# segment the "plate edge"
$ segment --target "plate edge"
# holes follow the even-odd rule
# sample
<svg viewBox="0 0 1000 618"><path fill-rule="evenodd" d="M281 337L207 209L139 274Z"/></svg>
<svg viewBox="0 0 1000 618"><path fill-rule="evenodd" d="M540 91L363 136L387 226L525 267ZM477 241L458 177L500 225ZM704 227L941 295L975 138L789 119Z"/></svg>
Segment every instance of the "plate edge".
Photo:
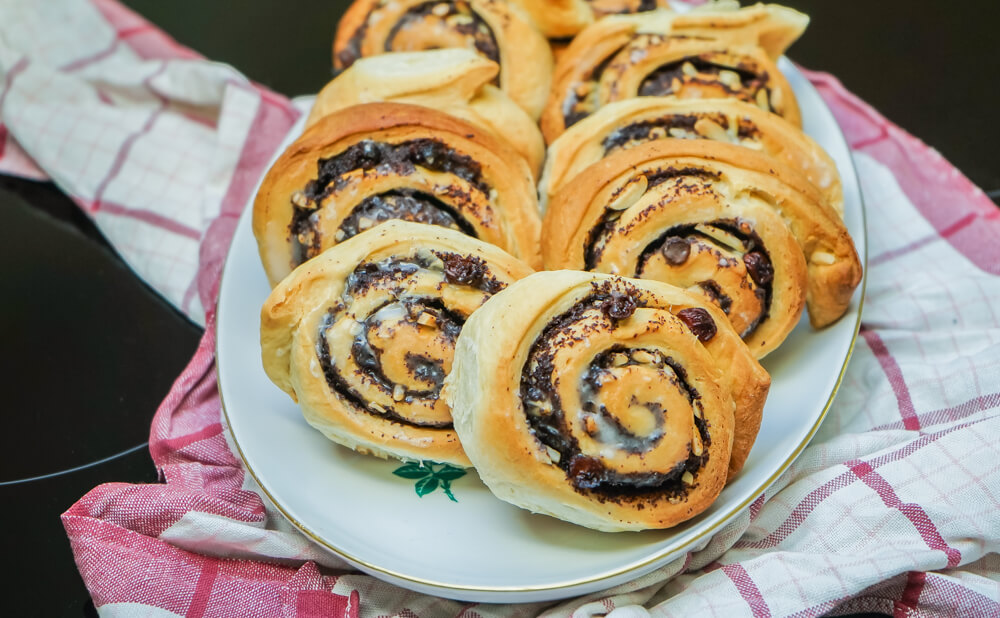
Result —
<svg viewBox="0 0 1000 618"><path fill-rule="evenodd" d="M860 200L862 225L862 235L864 239L863 276L852 338L836 381L821 413L802 441L783 463L744 500L732 508L714 524L678 546L667 548L642 561L611 572L574 580L556 585L530 586L467 586L438 582L393 571L367 562L338 549L311 531L284 509L249 465L237 438L233 431L224 397L220 372L218 324L216 319L215 370L220 399L220 405L227 430L245 471L249 474L274 508L308 538L325 550L375 576L381 575L397 581L392 583L405 582L446 592L465 593L501 594L560 593L543 598L552 600L572 595L576 589L633 574L637 577L649 572L707 536L713 535L756 500L790 467L812 440L828 413L838 393L854 351L860 331L868 281L868 245L867 209L856 167L852 161L849 172L853 176ZM221 316L222 294L230 256L228 252L220 275L219 294L216 300L216 316ZM841 127L833 121L850 156L851 150ZM237 231L244 217L252 216L252 207L245 208L236 226ZM812 87L811 83L793 63L792 68ZM281 154L282 150L275 153L271 163ZM449 598L470 598L453 596ZM615 585L612 581L607 587Z"/></svg>

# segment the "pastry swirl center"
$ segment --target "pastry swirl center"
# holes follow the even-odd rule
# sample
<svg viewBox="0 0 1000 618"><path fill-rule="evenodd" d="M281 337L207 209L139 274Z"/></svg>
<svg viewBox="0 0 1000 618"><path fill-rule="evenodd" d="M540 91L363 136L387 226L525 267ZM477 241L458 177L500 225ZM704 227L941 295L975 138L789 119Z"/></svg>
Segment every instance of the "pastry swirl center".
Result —
<svg viewBox="0 0 1000 618"><path fill-rule="evenodd" d="M456 341L469 314L490 295L506 286L494 277L488 265L480 258L443 251L420 250L414 255L361 263L348 278L340 301L320 320L317 344L317 360L331 390L358 411L380 415L395 422L424 427L449 428L452 422L449 410L439 397L444 378L450 370ZM454 295L442 293L444 286L457 286L454 296L463 296L465 300L452 302L445 300ZM476 276L456 277L455 270L471 269Z"/></svg>
<svg viewBox="0 0 1000 618"><path fill-rule="evenodd" d="M532 345L521 374L520 393L527 420L535 437L545 446L552 463L562 469L577 491L590 492L602 499L638 498L655 495L681 498L706 460L710 434L702 414L700 393L689 382L681 364L667 350L654 345L634 343L638 331L672 327L681 320L663 310L647 307L640 293L626 284L603 283L565 312L553 318Z"/></svg>
<svg viewBox="0 0 1000 618"><path fill-rule="evenodd" d="M765 245L748 222L737 219L725 219L694 225L680 226L669 229L643 251L636 266L634 277L665 281L699 294L722 310L743 339L749 337L769 315L773 293L774 269Z"/></svg>

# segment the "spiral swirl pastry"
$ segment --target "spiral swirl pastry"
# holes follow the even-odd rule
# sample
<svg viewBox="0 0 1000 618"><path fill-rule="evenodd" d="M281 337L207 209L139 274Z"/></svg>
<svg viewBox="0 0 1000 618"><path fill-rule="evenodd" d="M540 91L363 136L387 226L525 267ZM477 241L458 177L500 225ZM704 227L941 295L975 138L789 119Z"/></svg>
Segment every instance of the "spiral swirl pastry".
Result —
<svg viewBox="0 0 1000 618"><path fill-rule="evenodd" d="M407 460L431 460L469 466L453 427L449 408L439 396L444 377L452 368L455 343L468 317L491 296L533 271L530 267L497 248L449 229L392 220L342 243L294 271L274 289L262 308L261 341L264 368L272 381L299 402L306 420L331 440L361 452Z"/></svg>
<svg viewBox="0 0 1000 618"><path fill-rule="evenodd" d="M843 195L840 177L834 162L818 144L796 127L776 115L764 111L755 105L732 99L707 99L691 100L641 97L609 104L570 128L551 144L540 184L540 206L544 212L553 195L573 180L580 172L609 154L658 139L707 139L741 145L770 155L804 174L822 193L824 201L843 216Z"/></svg>
<svg viewBox="0 0 1000 618"><path fill-rule="evenodd" d="M459 48L470 49L501 66L496 85L504 91L535 120L541 112L549 90L553 63L547 41L523 12L502 0L355 0L340 21L333 47L334 66L338 71L347 68L360 58L396 51L417 51L444 48Z"/></svg>
<svg viewBox="0 0 1000 618"><path fill-rule="evenodd" d="M655 11L638 15L614 16L600 20L580 33L561 56L553 78L552 90L541 119L542 133L550 144L566 129L611 102L646 96L681 98L733 98L751 103L784 117L795 126L801 126L800 112L793 92L766 49L758 45L765 43L774 51L783 51L802 30L786 28L780 12L776 17L762 12L759 20L744 19L752 8L738 11L696 13L680 15L667 11Z"/></svg>
<svg viewBox="0 0 1000 618"><path fill-rule="evenodd" d="M467 323L457 345L453 371L446 380L445 397L452 406L455 428L480 477L497 497L521 507L596 529L612 531L669 527L701 513L717 496L730 476L738 473L755 439L770 379L718 310L685 291L665 284L582 272L541 272L522 279L488 301Z"/></svg>
<svg viewBox="0 0 1000 618"><path fill-rule="evenodd" d="M556 195L545 217L543 253L546 267L581 269L663 281L689 290L721 309L758 359L775 349L795 326L806 303L813 327L824 327L843 315L861 278L861 265L851 238L838 214L824 202L820 193L805 177L773 158L741 146L706 140L663 139L617 152L588 168Z"/></svg>
<svg viewBox="0 0 1000 618"><path fill-rule="evenodd" d="M307 121L308 127L326 115L357 104L388 101L413 104L438 110L487 130L495 137L507 141L527 161L534 176L538 177L545 154L544 141L533 119L492 83L498 73L498 65L468 49L450 48L417 52L398 52L360 59L325 86L317 96Z"/></svg>
<svg viewBox="0 0 1000 618"><path fill-rule="evenodd" d="M523 158L513 149L484 130L433 109L398 103L373 103L354 106L322 117L291 145L269 170L254 201L253 227L262 260L272 286L285 277L294 267L347 239L385 220L398 219L450 228L498 246L533 265L539 264L539 220L533 178Z"/></svg>

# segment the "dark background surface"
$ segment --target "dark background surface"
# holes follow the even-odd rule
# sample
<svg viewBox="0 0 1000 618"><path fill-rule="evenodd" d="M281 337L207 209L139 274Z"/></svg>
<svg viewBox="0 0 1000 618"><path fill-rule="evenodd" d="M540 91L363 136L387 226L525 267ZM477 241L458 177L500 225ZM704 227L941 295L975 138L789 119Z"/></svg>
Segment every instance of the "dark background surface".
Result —
<svg viewBox="0 0 1000 618"><path fill-rule="evenodd" d="M4 504L6 533L0 548L16 567L7 577L6 615L89 615L94 612L74 564L58 515L100 482L156 482L157 476L145 445L153 412L197 346L201 332L133 275L85 216L54 185L0 177L0 242L2 305L4 431L0 433L0 503ZM784 2L813 16L809 31L788 55L807 68L829 71L891 119L938 149L995 199L1000 198L1000 166L995 152L1000 136L996 121L1000 55L992 48L1000 3L954 3L947 6L922 0L842 1ZM347 2L308 0L280 4L271 0L124 0L129 5L187 45L210 58L229 63L253 79L289 96L315 92L330 78L330 43L336 22ZM49 593L43 597L18 593L40 585Z"/></svg>

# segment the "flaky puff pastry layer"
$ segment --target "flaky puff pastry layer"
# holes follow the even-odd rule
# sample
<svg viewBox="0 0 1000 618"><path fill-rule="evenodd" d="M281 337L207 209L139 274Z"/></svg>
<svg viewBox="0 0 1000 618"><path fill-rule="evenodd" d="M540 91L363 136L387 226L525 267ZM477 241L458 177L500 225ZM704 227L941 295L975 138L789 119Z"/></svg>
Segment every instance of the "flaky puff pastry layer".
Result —
<svg viewBox="0 0 1000 618"><path fill-rule="evenodd" d="M306 420L334 442L364 453L407 460L432 460L462 466L469 465L452 425L450 410L439 394L444 375L452 368L455 341L465 322L490 296L533 271L529 266L491 245L439 227L392 220L336 246L296 269L273 290L261 311L261 342L263 366L270 379L299 403Z"/></svg>
<svg viewBox="0 0 1000 618"><path fill-rule="evenodd" d="M592 10L594 17L598 19L609 15L641 13L658 9L665 9L670 7L669 0L585 0ZM727 0L722 0L722 2L709 2L714 5L727 4L735 3Z"/></svg>
<svg viewBox="0 0 1000 618"><path fill-rule="evenodd" d="M620 531L670 527L699 514L713 502L729 478L739 472L756 437L770 379L718 310L683 290L662 283L573 271L551 271L530 275L490 299L467 323L457 344L454 368L444 388L462 444L482 479L497 497L526 509L599 530Z"/></svg>
<svg viewBox="0 0 1000 618"><path fill-rule="evenodd" d="M296 265L386 219L402 219L454 228L497 246L533 265L540 265L539 244L540 225L535 187L528 164L510 145L494 137L490 132L431 108L401 103L370 103L351 107L323 117L303 133L279 158L266 175L254 203L253 228L264 267L273 286L286 276Z"/></svg>
<svg viewBox="0 0 1000 618"><path fill-rule="evenodd" d="M818 144L798 128L776 115L762 110L755 105L732 99L707 99L689 100L654 97L641 97L608 104L571 127L550 145L540 184L540 206L544 212L553 195L575 178L582 171L608 154L653 140L669 138L704 139L738 144L770 155L804 174L821 192L825 201L843 217L843 194L840 176L833 160Z"/></svg>
<svg viewBox="0 0 1000 618"><path fill-rule="evenodd" d="M801 125L800 112L793 92L773 60L804 31L808 18L794 11L770 5L758 5L737 11L699 11L683 14L663 10L635 15L612 16L598 21L581 32L561 56L553 77L551 93L541 118L542 133L550 144L567 128L611 102L642 96L667 96L675 98L738 98L778 114L797 126Z"/></svg>
<svg viewBox="0 0 1000 618"><path fill-rule="evenodd" d="M325 86L317 96L307 121L307 128L326 115L357 104L377 102L393 102L408 103L439 110L490 131L494 136L507 141L528 163L535 177L539 175L545 154L544 141L535 122L501 90L491 84L500 70L497 64L467 49L452 48L417 52L399 52L359 59Z"/></svg>
<svg viewBox="0 0 1000 618"><path fill-rule="evenodd" d="M395 51L415 51L444 48L470 48L501 66L497 85L534 119L538 118L545 103L550 86L553 63L547 40L521 10L503 0L443 0L431 3L424 0L395 0L389 3L378 0L355 0L339 23L333 47L334 67L339 70L347 68L359 58Z"/></svg>
<svg viewBox="0 0 1000 618"><path fill-rule="evenodd" d="M806 303L813 327L822 328L843 316L863 272L854 244L838 213L823 200L821 194L804 176L770 156L740 146L705 140L661 139L618 152L589 167L554 197L543 224L543 253L546 269L573 268L660 280L689 289L723 309L758 359L778 347L796 325Z"/></svg>
<svg viewBox="0 0 1000 618"><path fill-rule="evenodd" d="M563 38L572 37L585 27L594 21L595 16L589 2L585 0L552 0L541 2L534 0L510 0L510 3L515 5L525 12L544 36L551 38Z"/></svg>
<svg viewBox="0 0 1000 618"><path fill-rule="evenodd" d="M575 35L595 20L607 15L645 12L670 6L666 0L509 0L522 8L545 36L552 38L567 38Z"/></svg>

